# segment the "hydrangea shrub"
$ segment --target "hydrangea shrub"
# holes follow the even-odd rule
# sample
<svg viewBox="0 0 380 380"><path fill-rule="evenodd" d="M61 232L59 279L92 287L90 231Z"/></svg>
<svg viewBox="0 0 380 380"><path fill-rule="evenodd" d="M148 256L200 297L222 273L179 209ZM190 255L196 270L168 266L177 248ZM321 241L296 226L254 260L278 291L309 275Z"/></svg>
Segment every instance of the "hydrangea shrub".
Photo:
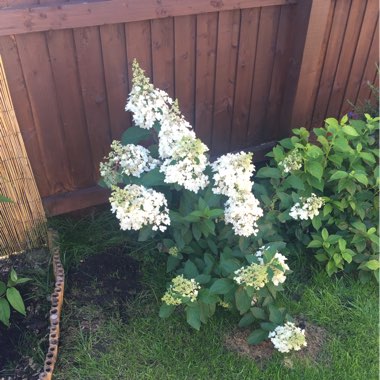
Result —
<svg viewBox="0 0 380 380"><path fill-rule="evenodd" d="M270 332L291 319L284 309L275 304L277 293L283 291L283 285L290 270L285 257L279 251L285 247L283 242L258 238L258 219L263 216L263 209L252 191L254 166L251 153L227 154L210 163L207 153L209 149L195 134L191 126L181 114L177 102L172 100L166 93L154 87L135 61L133 67L133 84L126 108L133 113L134 126L127 129L121 140L112 142L110 154L100 166L103 185L113 190L110 199L112 210L119 220L122 230L138 230L140 242L154 237L160 239L159 250L167 256L167 271L172 274L173 278L162 298L160 316L166 318L177 308L184 311L188 323L197 330L213 315L218 306L241 314L239 326L255 326L254 330L248 339L250 343L258 343L268 338Z"/></svg>
<svg viewBox="0 0 380 380"><path fill-rule="evenodd" d="M289 243L286 248L301 251L311 251L319 262L324 263L327 273L331 275L340 271L359 271L360 280L366 281L375 276L378 281L379 271L379 236L378 232L379 198L378 134L379 118L373 118L367 114L365 120L353 120L345 116L340 122L333 118L326 119L325 127L314 129L313 134L303 128L293 130L293 136L281 141L269 155L271 160L268 166L261 168L257 174L261 181L256 187L256 192L265 211L260 229L268 231L267 236L272 235L272 239L282 239Z"/></svg>

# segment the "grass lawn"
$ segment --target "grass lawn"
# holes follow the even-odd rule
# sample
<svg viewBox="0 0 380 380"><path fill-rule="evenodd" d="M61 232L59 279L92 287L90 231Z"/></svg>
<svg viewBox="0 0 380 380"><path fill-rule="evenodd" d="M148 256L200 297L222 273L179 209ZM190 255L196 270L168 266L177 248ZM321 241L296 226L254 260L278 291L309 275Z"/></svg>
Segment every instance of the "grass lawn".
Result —
<svg viewBox="0 0 380 380"><path fill-rule="evenodd" d="M105 380L124 379L130 380L151 379L296 379L374 380L378 378L378 293L376 284L363 285L346 276L328 278L326 274L317 270L305 271L304 267L305 261L303 257L290 259L290 264L294 272L288 278L288 289L283 299L292 314L303 317L306 321L324 328L326 333L325 343L316 361L296 356L276 353L264 363L256 362L227 349L224 344L225 336L236 328L238 316L220 310L208 325L202 327L200 333L190 328L180 312L166 320L158 318L158 311L166 280L164 257L153 250L153 245L133 243L134 236L120 231L112 215L105 213L77 221L61 218L52 220L52 225L60 231L62 255L68 271L72 270L84 257L103 250L109 246L124 244L134 257L141 260L142 281L143 289L133 300L126 303L121 307L104 309L101 304L86 307L68 297L64 305L62 341L54 379L66 380L71 379ZM83 318L87 324L83 328Z"/></svg>

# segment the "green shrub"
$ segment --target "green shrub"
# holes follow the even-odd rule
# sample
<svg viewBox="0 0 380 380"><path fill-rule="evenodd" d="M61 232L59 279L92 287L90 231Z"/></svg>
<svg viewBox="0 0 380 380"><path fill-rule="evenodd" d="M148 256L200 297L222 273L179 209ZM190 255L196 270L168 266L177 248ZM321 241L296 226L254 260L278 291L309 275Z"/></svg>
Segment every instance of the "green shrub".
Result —
<svg viewBox="0 0 380 380"><path fill-rule="evenodd" d="M326 270L329 275L343 270L348 272L359 271L360 280L367 281L373 275L378 279L379 264L378 259L379 239L378 235L379 155L377 134L379 127L379 119L366 114L366 121L358 120L349 120L346 115L340 122L332 118L327 119L324 128L315 128L312 135L304 128L292 130L294 135L281 141L270 153L271 160L268 166L260 169L256 175L262 180L255 188L261 202L264 206L264 214L259 229L266 232L267 239L282 239L288 243L287 251L307 249L314 253L316 259L325 265ZM312 217L308 217L306 207L313 208L317 211ZM312 194L316 194L314 198L310 198ZM295 217L302 220L296 222Z"/></svg>
<svg viewBox="0 0 380 380"><path fill-rule="evenodd" d="M249 343L258 343L267 338L271 331L291 318L276 302L277 293L283 290L282 285L290 271L285 258L279 251L285 247L281 240L269 243L257 237L257 221L262 214L262 210L252 191L251 177L253 172L252 153L226 154L211 164L207 155L208 148L198 138L180 113L177 103L172 101L167 94L153 87L135 62L132 89L126 109L132 111L135 124L124 133L121 142L116 141L111 144L112 151L100 166L103 185L112 189L111 206L123 230L138 230L140 242L156 237L160 239L159 250L167 256L167 271L172 274L173 278L162 298L161 317L169 317L176 308L185 312L187 322L197 330L215 313L216 307L226 308L241 314L240 327L255 324L256 328L249 338ZM148 149L136 144L145 142Z"/></svg>

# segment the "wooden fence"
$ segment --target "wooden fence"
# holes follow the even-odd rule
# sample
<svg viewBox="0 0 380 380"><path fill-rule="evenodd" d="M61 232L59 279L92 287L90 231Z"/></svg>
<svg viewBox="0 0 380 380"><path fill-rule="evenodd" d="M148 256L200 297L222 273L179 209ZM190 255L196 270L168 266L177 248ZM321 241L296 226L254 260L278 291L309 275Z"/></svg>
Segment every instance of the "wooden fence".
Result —
<svg viewBox="0 0 380 380"><path fill-rule="evenodd" d="M347 98L355 103L371 96L366 82L376 80L378 55L378 0L126 0L104 0L84 2L66 2L59 0L0 0L0 48L18 120L39 189L47 212L53 215L105 202L107 194L96 186L99 162L108 152L111 140L118 138L131 123L131 117L123 110L130 87L130 70L133 57L137 59L156 85L179 99L181 108L199 136L210 146L214 155L237 149L253 147L259 157L272 142L288 134L292 127L321 125L326 115L337 116L349 110Z"/></svg>

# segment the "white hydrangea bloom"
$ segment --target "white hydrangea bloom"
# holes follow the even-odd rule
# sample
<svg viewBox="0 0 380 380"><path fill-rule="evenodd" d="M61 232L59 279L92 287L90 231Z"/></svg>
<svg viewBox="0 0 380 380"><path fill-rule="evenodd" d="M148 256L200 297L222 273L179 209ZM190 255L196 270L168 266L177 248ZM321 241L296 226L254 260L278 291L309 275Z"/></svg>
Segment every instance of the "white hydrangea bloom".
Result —
<svg viewBox="0 0 380 380"><path fill-rule="evenodd" d="M233 279L237 284L242 285L249 287L253 287L257 290L264 287L268 282L268 278L267 267L263 265L253 263L248 266L243 267L235 271L235 275Z"/></svg>
<svg viewBox="0 0 380 380"><path fill-rule="evenodd" d="M240 198L229 198L225 204L225 212L224 214L226 223L231 223L233 227L235 234L241 236L247 236L256 235L258 231L257 220L263 215L263 211L260 206L259 202L250 191Z"/></svg>
<svg viewBox="0 0 380 380"><path fill-rule="evenodd" d="M103 179L108 186L115 185L121 180L120 174L131 175L139 178L143 172L147 172L155 168L159 163L159 161L151 157L149 151L140 145L128 144L124 146L118 141L116 140L111 143L111 150L108 156L104 158L108 161L100 164L100 173Z"/></svg>
<svg viewBox="0 0 380 380"><path fill-rule="evenodd" d="M313 192L309 198L301 198L301 203L297 202L291 209L289 214L293 219L298 220L303 220L312 219L319 214L319 210L323 205L325 203L323 197L318 197Z"/></svg>
<svg viewBox="0 0 380 380"><path fill-rule="evenodd" d="M186 135L180 140L172 150L172 157L165 160L160 169L165 175L165 183L176 183L188 190L196 193L207 186L209 182L207 176L203 173L208 163L208 159L205 153L208 149L206 145L202 143L199 139L195 139Z"/></svg>
<svg viewBox="0 0 380 380"><path fill-rule="evenodd" d="M201 289L200 284L193 279L186 279L182 274L172 279L172 283L167 291L162 298L163 302L169 305L178 305L187 300L191 302L195 302L197 298L200 287Z"/></svg>
<svg viewBox="0 0 380 380"><path fill-rule="evenodd" d="M251 181L251 177L255 169L254 165L252 163L252 153L239 152L235 154L229 153L220 157L210 165L214 173L213 177L215 184L213 191L216 194L221 194L230 197L239 197L251 192L253 182Z"/></svg>
<svg viewBox="0 0 380 380"><path fill-rule="evenodd" d="M302 168L303 160L302 156L298 149L294 149L287 154L283 160L279 162L279 166L283 171L285 173L293 172Z"/></svg>
<svg viewBox="0 0 380 380"><path fill-rule="evenodd" d="M275 330L269 333L269 337L277 350L282 353L287 353L292 350L299 351L303 347L307 346L305 335L305 330L301 329L291 322L286 322L285 325L277 326Z"/></svg>
<svg viewBox="0 0 380 380"><path fill-rule="evenodd" d="M125 110L133 112L133 121L138 127L146 129L151 129L156 121L160 121L169 113L172 100L167 93L161 90L157 89L149 82L149 78L144 75L144 71L140 67L135 59L132 66L133 76L132 83L132 87Z"/></svg>
<svg viewBox="0 0 380 380"><path fill-rule="evenodd" d="M167 207L167 200L163 194L151 189L146 189L144 186L134 185L128 185L123 189L114 187L110 199L111 207L111 211L115 213L120 222L120 228L123 230L138 230L147 225L151 225L153 230L165 231L168 225L170 225L169 211Z"/></svg>
<svg viewBox="0 0 380 380"><path fill-rule="evenodd" d="M272 281L275 286L277 286L281 283L284 283L286 279L286 272L290 270L289 266L286 264L287 258L277 251L274 256L270 262L266 264L264 262L263 253L266 247L261 247L256 253L255 255L261 265L266 265L268 267L270 267L273 273ZM282 269L279 269L278 266L282 267Z"/></svg>
<svg viewBox="0 0 380 380"><path fill-rule="evenodd" d="M191 126L184 118L181 114L179 110L177 101L175 101L172 106L169 112L162 118L161 123L161 127L158 135L159 141L159 156L163 159L170 158L173 156L179 142L185 137L195 139L196 137L194 132Z"/></svg>

